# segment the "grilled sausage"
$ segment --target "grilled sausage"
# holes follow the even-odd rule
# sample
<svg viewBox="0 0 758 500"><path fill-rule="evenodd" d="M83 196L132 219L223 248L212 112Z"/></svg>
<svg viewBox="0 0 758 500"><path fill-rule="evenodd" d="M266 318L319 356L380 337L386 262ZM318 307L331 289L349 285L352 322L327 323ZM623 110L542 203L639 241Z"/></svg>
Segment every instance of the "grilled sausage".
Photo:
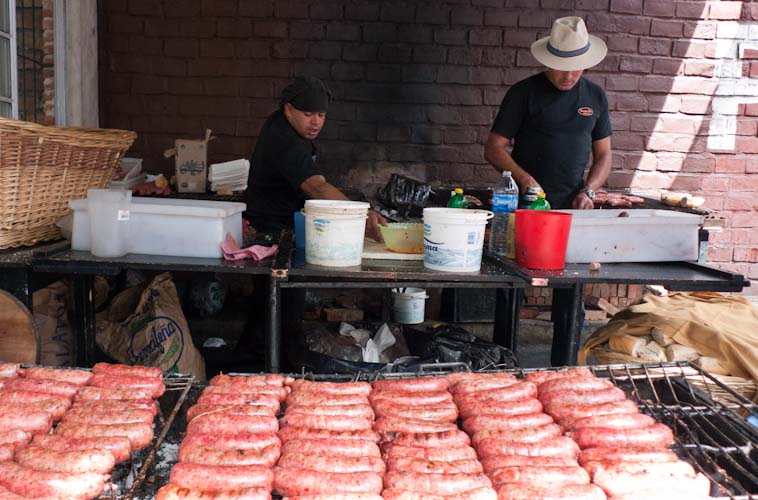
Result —
<svg viewBox="0 0 758 500"><path fill-rule="evenodd" d="M287 409L299 405L318 405L323 406L346 405L357 405L370 404L366 396L358 394L331 394L295 391L290 393L287 397L286 401Z"/></svg>
<svg viewBox="0 0 758 500"><path fill-rule="evenodd" d="M279 428L279 423L275 417L264 415L255 415L251 416L241 415L231 415L220 413L212 413L198 416L187 424L187 434L198 433L214 433L228 435L238 434L242 432L255 433L275 433Z"/></svg>
<svg viewBox="0 0 758 500"><path fill-rule="evenodd" d="M642 472L628 472L621 469L609 467L596 471L593 475L593 483L602 488L609 497L615 497L632 494L636 494L643 490L648 491L670 491L675 490L679 493L689 492L691 498L698 498L707 497L710 491L710 481L701 474L690 477L673 474L666 470L658 470L651 468ZM670 466L671 462L662 464L649 464ZM636 498L648 498L639 496Z"/></svg>
<svg viewBox="0 0 758 500"><path fill-rule="evenodd" d="M367 396L371 393L371 385L366 382L349 382L343 383L321 382L317 382L300 379L295 379L290 385L294 391L304 391L331 394L355 394Z"/></svg>
<svg viewBox="0 0 758 500"><path fill-rule="evenodd" d="M13 378L18 376L20 365L13 363L0 363L0 378Z"/></svg>
<svg viewBox="0 0 758 500"><path fill-rule="evenodd" d="M394 457L391 459L387 460L387 469L392 470L416 472L430 474L465 474L480 473L484 471L482 465L477 459L470 459L450 461L433 461L421 458L409 457Z"/></svg>
<svg viewBox="0 0 758 500"><path fill-rule="evenodd" d="M221 491L248 488L258 488L270 490L273 480L273 473L270 468L258 466L235 466L229 465L219 466L203 464L203 465L181 462L172 467L168 483L184 488L211 491Z"/></svg>
<svg viewBox="0 0 758 500"><path fill-rule="evenodd" d="M594 485L588 484L568 484L562 485L558 488L546 485L535 485L520 483L515 484L507 484L498 489L498 500L605 500L606 496L602 489ZM634 499L649 499L645 496L639 496Z"/></svg>
<svg viewBox="0 0 758 500"><path fill-rule="evenodd" d="M444 391L448 389L449 383L447 378L443 377L418 377L416 378L376 380L372 384L373 390L377 392L423 392Z"/></svg>
<svg viewBox="0 0 758 500"><path fill-rule="evenodd" d="M283 468L296 469L303 469L321 472L335 472L339 473L362 472L374 472L384 475L386 468L385 462L379 457L349 457L312 455L304 453L293 453L284 454L279 460L278 466Z"/></svg>
<svg viewBox="0 0 758 500"><path fill-rule="evenodd" d="M498 415L482 415L469 417L463 420L462 426L468 433L475 433L480 431L503 430L513 430L539 426L553 423L553 418L544 413L532 413L534 414L516 415L505 417Z"/></svg>
<svg viewBox="0 0 758 500"><path fill-rule="evenodd" d="M0 462L3 462L13 460L15 448L15 446L11 444L2 444L0 447Z"/></svg>
<svg viewBox="0 0 758 500"><path fill-rule="evenodd" d="M538 394L537 385L530 382L518 382L508 386L499 388L487 389L479 391L456 395L456 403L461 404L468 402L473 402L482 400L495 401L517 401L536 398Z"/></svg>
<svg viewBox="0 0 758 500"><path fill-rule="evenodd" d="M495 379L502 380L504 379L513 381L517 381L517 378L512 374L505 372L483 373L458 372L456 373L452 373L446 376L452 390L457 383L458 383L464 380L491 380Z"/></svg>
<svg viewBox="0 0 758 500"><path fill-rule="evenodd" d="M209 386L204 389L203 394L208 395L226 394L237 395L262 395L271 396L281 403L286 398L289 393L289 388L272 386L263 386L250 388L245 386L230 385L228 386Z"/></svg>
<svg viewBox="0 0 758 500"><path fill-rule="evenodd" d="M514 455L558 457L576 458L580 450L576 443L570 438L564 436L560 436L536 443L517 443L493 439L484 439L477 445L476 449L480 457L484 458L501 455Z"/></svg>
<svg viewBox="0 0 758 500"><path fill-rule="evenodd" d="M179 448L178 458L180 462L185 462L203 465L214 465L218 466L235 465L254 465L268 467L273 467L276 463L280 456L280 446L273 444L262 448L246 449L223 449L210 446L194 445L187 445L183 442Z"/></svg>
<svg viewBox="0 0 758 500"><path fill-rule="evenodd" d="M391 417L380 417L374 422L373 427L375 431L381 434L394 433L429 433L451 431L459 430L455 423L437 423L421 420L413 420Z"/></svg>
<svg viewBox="0 0 758 500"><path fill-rule="evenodd" d="M472 416L493 415L498 415L505 416L541 413L543 409L542 404L536 399L529 399L518 401L513 401L507 402L485 399L481 400L473 401L462 400L458 402L460 416L465 419Z"/></svg>
<svg viewBox="0 0 758 500"><path fill-rule="evenodd" d="M675 461L663 462L653 462L649 463L643 462L587 461L583 466L588 473L593 477L599 473L622 474L642 474L665 475L673 477L695 477L696 473L693 467L689 464L680 460Z"/></svg>
<svg viewBox="0 0 758 500"><path fill-rule="evenodd" d="M330 494L305 495L303 496L300 495L292 497L288 497L287 500L383 500L382 496L368 493L334 493Z"/></svg>
<svg viewBox="0 0 758 500"><path fill-rule="evenodd" d="M394 404L389 400L375 400L373 410L378 417L385 416L389 417L404 418L414 420L425 420L435 422L455 422L458 417L458 410L455 404L451 402L434 405L425 405L420 407L412 405L398 405Z"/></svg>
<svg viewBox="0 0 758 500"><path fill-rule="evenodd" d="M233 394L229 393L225 394L220 393L216 394L208 394L202 393L198 399L197 404L226 405L253 405L266 406L271 407L274 413L278 412L280 408L280 401L274 396L262 394L251 394L239 393Z"/></svg>
<svg viewBox="0 0 758 500"><path fill-rule="evenodd" d="M151 412L154 417L158 412L158 404L153 400L148 398L146 399L122 400L77 401L76 400L72 408L77 409L87 408L87 410L95 412L105 412L118 413L123 411L140 410L147 410Z"/></svg>
<svg viewBox="0 0 758 500"><path fill-rule="evenodd" d="M43 393L27 391L9 391L3 390L0 394L3 404L18 404L39 403L44 402L49 403L53 401L57 407L63 407L67 409L71 407L71 400L68 398Z"/></svg>
<svg viewBox="0 0 758 500"><path fill-rule="evenodd" d="M99 387L107 389L114 389L143 390L150 391L151 398L156 399L165 393L165 385L162 378L152 377L146 377L123 375L112 375L101 373L94 373L88 383L89 386Z"/></svg>
<svg viewBox="0 0 758 500"><path fill-rule="evenodd" d="M281 447L281 442L275 433L241 433L233 435L223 435L215 433L195 433L186 435L179 448L193 446L210 447L222 450L262 450L270 446Z"/></svg>
<svg viewBox="0 0 758 500"><path fill-rule="evenodd" d="M131 455L131 444L128 438L124 436L106 437L97 437L71 438L59 435L36 435L32 442L35 445L57 451L64 451L107 450L114 456L116 463L120 463L129 459Z"/></svg>
<svg viewBox="0 0 758 500"><path fill-rule="evenodd" d="M492 486L490 479L484 473L464 474L431 474L403 471L388 471L384 477L384 488L390 488L427 493L428 494L449 496L450 495L458 495L473 489Z"/></svg>
<svg viewBox="0 0 758 500"><path fill-rule="evenodd" d="M552 403L558 403L566 405L589 404L599 404L626 400L626 395L622 390L614 386L608 388L589 391L574 391L568 390L564 391L552 392L538 396L544 407L546 407Z"/></svg>
<svg viewBox="0 0 758 500"><path fill-rule="evenodd" d="M667 448L674 444L674 435L670 428L663 424L656 423L647 427L631 429L614 429L591 427L579 429L569 434L582 449L600 447L610 448L639 447Z"/></svg>
<svg viewBox="0 0 758 500"><path fill-rule="evenodd" d="M561 377L548 380L540 384L538 388L540 396L553 392L566 391L589 391L605 389L615 386L610 380L596 377L578 376L570 376L566 377Z"/></svg>
<svg viewBox="0 0 758 500"><path fill-rule="evenodd" d="M273 491L286 497L334 493L357 493L380 494L382 490L382 476L374 472L356 472L348 473L320 472L302 469L292 469L276 467L274 471Z"/></svg>
<svg viewBox="0 0 758 500"><path fill-rule="evenodd" d="M575 404L553 403L545 405L545 412L549 414L559 421L566 419L573 419L599 415L639 413L636 403L627 399L621 401L611 402L599 404Z"/></svg>
<svg viewBox="0 0 758 500"><path fill-rule="evenodd" d="M251 387L268 386L282 386L286 383L292 383L294 379L287 378L280 374L255 375L233 376L224 374L220 374L213 377L209 382L209 386L219 386L234 385Z"/></svg>
<svg viewBox="0 0 758 500"><path fill-rule="evenodd" d="M154 420L154 415L151 410L145 409L125 409L119 412L111 411L98 411L84 406L73 408L66 413L63 419L64 422L73 422L99 424L107 425L120 424L141 423L152 424Z"/></svg>
<svg viewBox="0 0 758 500"><path fill-rule="evenodd" d="M576 466L578 462L574 459L569 457L554 457L532 456L510 455L499 455L480 459L484 472L489 473L495 470L505 467L513 467L536 466L543 467L566 466Z"/></svg>
<svg viewBox="0 0 758 500"><path fill-rule="evenodd" d="M15 378L13 379L4 379L2 383L3 391L25 391L51 395L71 400L80 388L80 386L62 381L39 379Z"/></svg>
<svg viewBox="0 0 758 500"><path fill-rule="evenodd" d="M55 433L63 436L73 438L105 437L124 436L129 439L132 451L140 450L149 446L152 441L154 434L152 425L143 423L131 424L106 425L92 424L67 423L63 422L57 426Z"/></svg>
<svg viewBox="0 0 758 500"><path fill-rule="evenodd" d="M38 445L32 445L19 450L15 456L15 461L19 464L33 469L57 472L79 473L90 472L105 474L109 474L116 464L114 455L110 451L93 449L74 451L57 451Z"/></svg>
<svg viewBox="0 0 758 500"><path fill-rule="evenodd" d="M34 434L39 433L48 433L52 425L52 417L50 413L43 411L36 411L22 410L18 412L6 412L0 413L0 432L6 432L16 430L20 430Z"/></svg>
<svg viewBox="0 0 758 500"><path fill-rule="evenodd" d="M90 401L113 400L122 401L151 399L153 391L149 389L110 389L98 387L86 386L79 389L76 395L76 401Z"/></svg>
<svg viewBox="0 0 758 500"><path fill-rule="evenodd" d="M50 414L53 422L57 421L66 413L68 406L62 403L60 399L52 399L26 403L10 403L2 402L2 394L0 391L0 413L6 413L15 414L32 411L35 412L45 412Z"/></svg>
<svg viewBox="0 0 758 500"><path fill-rule="evenodd" d="M87 383L92 376L92 372L84 370L74 369L63 369L40 367L32 367L24 369L24 377L31 379L42 379L67 382L81 387L87 384Z"/></svg>
<svg viewBox="0 0 758 500"><path fill-rule="evenodd" d="M350 416L318 415L312 415L295 412L296 413L289 412L281 420L281 425L292 425L299 427L337 431L366 430L371 430L373 423L373 418Z"/></svg>
<svg viewBox="0 0 758 500"><path fill-rule="evenodd" d="M560 423L565 431L573 431L584 428L591 428L598 427L612 429L630 429L647 427L655 423L655 419L647 415L639 413L629 413L625 414L615 414L585 417L576 419L566 419Z"/></svg>
<svg viewBox="0 0 758 500"><path fill-rule="evenodd" d="M562 435L561 427L553 423L545 425L512 430L487 430L475 432L472 437L472 441L475 447L484 439L489 438L493 438L505 441L528 443L538 442Z"/></svg>
<svg viewBox="0 0 758 500"><path fill-rule="evenodd" d="M379 434L371 430L354 431L346 432L332 431L320 429L311 429L289 425L279 429L278 436L282 443L294 440L311 439L325 439L338 441L345 440L352 440L369 441L375 443L379 442L380 438Z"/></svg>
<svg viewBox="0 0 758 500"><path fill-rule="evenodd" d="M92 371L95 374L104 374L114 376L121 376L130 377L134 376L138 377L159 378L163 378L163 371L158 367L137 366L139 365L132 366L120 364L101 363L103 362L94 364Z"/></svg>
<svg viewBox="0 0 758 500"><path fill-rule="evenodd" d="M412 491L396 489L387 489L383 491L382 496L384 500L497 500L497 493L490 487L483 487L467 491L457 495L435 495Z"/></svg>
<svg viewBox="0 0 758 500"><path fill-rule="evenodd" d="M541 371L529 373L526 375L525 380L539 385L546 381L557 378L580 376L585 377L594 377L594 374L589 369L582 367L578 367L559 371Z"/></svg>
<svg viewBox="0 0 758 500"><path fill-rule="evenodd" d="M381 456L378 446L374 442L362 440L341 440L319 439L312 439L308 440L294 440L284 443L282 447L282 454L297 452L307 453L315 455L331 455L336 456L359 457L363 456L372 457L377 457Z"/></svg>
<svg viewBox="0 0 758 500"><path fill-rule="evenodd" d="M256 415L261 416L275 416L275 411L270 406L260 405L220 405L196 404L189 408L187 412L186 418L188 422L193 420L198 416L211 414L240 415L252 416Z"/></svg>
<svg viewBox="0 0 758 500"><path fill-rule="evenodd" d="M401 433L394 436L389 440L393 445L423 447L449 447L468 446L472 443L469 437L464 431L456 430L432 433L415 433L409 434Z"/></svg>
<svg viewBox="0 0 758 500"><path fill-rule="evenodd" d="M106 476L95 473L77 473L79 474L42 471L21 466L13 462L2 462L0 466L0 485L15 493L32 498L40 498L49 497L71 499L88 499L97 497L104 489Z"/></svg>
<svg viewBox="0 0 758 500"><path fill-rule="evenodd" d="M513 483L522 483L544 485L549 485L554 487L558 487L569 484L590 484L590 477L586 470L577 465L572 466L514 466L497 469L489 473L490 478L496 488Z"/></svg>
<svg viewBox="0 0 758 500"><path fill-rule="evenodd" d="M676 454L671 450L660 448L587 448L580 453L578 459L580 466L592 461L609 462L644 462L648 463L663 462L671 462L679 460Z"/></svg>
<svg viewBox="0 0 758 500"><path fill-rule="evenodd" d="M158 500L271 500L271 493L266 489L255 488L251 489L230 490L218 492L211 492L202 490L183 488L173 485L167 485L160 488L157 493L155 499Z"/></svg>
<svg viewBox="0 0 758 500"><path fill-rule="evenodd" d="M286 410L287 417L297 414L310 415L327 415L333 417L358 417L373 420L375 415L371 405L365 404L363 405L352 405L330 406L308 405L295 406Z"/></svg>
<svg viewBox="0 0 758 500"><path fill-rule="evenodd" d="M16 429L7 431L3 432L0 432L0 445L10 445L17 448L26 444L30 442L32 438L32 433L23 431Z"/></svg>
<svg viewBox="0 0 758 500"><path fill-rule="evenodd" d="M458 382L451 387L450 391L456 398L470 394L481 393L479 392L505 388L520 383L517 379L509 377L499 377L495 378L479 378L465 379Z"/></svg>
<svg viewBox="0 0 758 500"><path fill-rule="evenodd" d="M452 395L446 390L440 391L418 392L385 391L372 393L369 398L373 405L377 401L386 400L393 404L402 406L425 405L435 405L447 402L453 400Z"/></svg>
<svg viewBox="0 0 758 500"><path fill-rule="evenodd" d="M406 446L400 446L392 444L383 449L383 455L385 460L389 461L397 457L404 457L421 458L432 461L439 462L448 462L462 460L476 459L477 457L475 450L469 446L448 447L434 448L426 448Z"/></svg>

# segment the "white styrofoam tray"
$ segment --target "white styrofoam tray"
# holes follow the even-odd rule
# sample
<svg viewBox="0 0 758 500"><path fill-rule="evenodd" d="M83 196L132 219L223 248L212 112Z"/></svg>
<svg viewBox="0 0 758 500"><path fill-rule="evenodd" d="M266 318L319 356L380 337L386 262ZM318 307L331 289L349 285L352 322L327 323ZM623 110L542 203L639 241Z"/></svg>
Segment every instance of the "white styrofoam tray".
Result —
<svg viewBox="0 0 758 500"><path fill-rule="evenodd" d="M227 233L231 234L239 244L242 240L242 212L247 208L244 203L176 199L146 198L133 197L131 202L128 243L128 252L142 254L213 258L222 256L221 245ZM73 250L89 251L91 247L91 235L87 199L71 200L68 204L74 212L74 219L71 244Z"/></svg>
<svg viewBox="0 0 758 500"><path fill-rule="evenodd" d="M704 220L703 216L666 210L628 209L600 210L559 210L573 216L566 257L567 263L582 263L693 261L698 260L698 231ZM624 211L629 217L618 217Z"/></svg>

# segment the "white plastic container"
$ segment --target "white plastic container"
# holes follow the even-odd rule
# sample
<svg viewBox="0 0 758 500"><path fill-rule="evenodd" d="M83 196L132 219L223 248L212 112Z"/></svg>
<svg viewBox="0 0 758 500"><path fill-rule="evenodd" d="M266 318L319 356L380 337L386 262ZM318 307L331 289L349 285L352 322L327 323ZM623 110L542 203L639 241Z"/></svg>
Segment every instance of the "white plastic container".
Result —
<svg viewBox="0 0 758 500"><path fill-rule="evenodd" d="M127 249L129 253L192 257L217 258L222 257L221 245L227 233L231 234L238 243L242 243L242 213L246 207L245 203L222 202L203 200L192 200L134 197L132 201L130 211L130 229ZM74 211L74 220L71 245L73 250L89 251L91 247L91 235L89 229L89 216L86 200L74 200L68 203Z"/></svg>
<svg viewBox="0 0 758 500"><path fill-rule="evenodd" d="M89 213L93 214L89 219L89 226L91 237L91 253L98 257L106 257L110 258L123 256L128 253L127 244L129 237L130 207L132 196L132 192L128 190L102 189L88 189L86 201Z"/></svg>
<svg viewBox="0 0 758 500"><path fill-rule="evenodd" d="M491 211L445 208L425 208L423 212L424 232L424 266L430 269L447 272L473 272L480 271L484 238L487 221L494 216Z"/></svg>
<svg viewBox="0 0 758 500"><path fill-rule="evenodd" d="M428 297L425 289L415 288L392 289L393 303L393 315L394 319L397 323L408 324L418 324L423 322L425 318L425 302Z"/></svg>
<svg viewBox="0 0 758 500"><path fill-rule="evenodd" d="M330 267L343 267L356 266L361 264L367 214L370 204L361 202L322 200L307 200L303 212L305 219L306 247L306 263Z"/></svg>
<svg viewBox="0 0 758 500"><path fill-rule="evenodd" d="M626 209L600 210L560 210L572 214L572 224L567 249L566 262L571 263L652 262L675 261L697 261L699 253L699 244L698 231L703 222L703 217L698 215L666 210Z"/></svg>

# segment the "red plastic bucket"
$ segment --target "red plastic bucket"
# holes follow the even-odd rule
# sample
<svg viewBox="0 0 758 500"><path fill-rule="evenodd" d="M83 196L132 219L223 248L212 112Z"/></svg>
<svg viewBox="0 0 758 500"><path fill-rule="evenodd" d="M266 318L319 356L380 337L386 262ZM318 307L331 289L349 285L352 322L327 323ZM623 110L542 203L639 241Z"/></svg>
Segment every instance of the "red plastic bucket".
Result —
<svg viewBox="0 0 758 500"><path fill-rule="evenodd" d="M531 269L550 270L559 270L564 268L567 246L571 225L572 215L556 211L526 210L517 210L515 215L516 225L515 233L516 245L516 260L518 264Z"/></svg>

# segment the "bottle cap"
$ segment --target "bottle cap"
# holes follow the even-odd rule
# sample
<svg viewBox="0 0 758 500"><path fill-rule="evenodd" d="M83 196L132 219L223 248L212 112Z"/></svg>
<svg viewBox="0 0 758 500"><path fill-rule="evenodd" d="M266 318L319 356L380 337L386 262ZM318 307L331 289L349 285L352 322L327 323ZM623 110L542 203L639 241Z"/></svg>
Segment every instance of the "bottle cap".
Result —
<svg viewBox="0 0 758 500"><path fill-rule="evenodd" d="M510 177L512 176L512 172L506 170L502 172L502 177Z"/></svg>
<svg viewBox="0 0 758 500"><path fill-rule="evenodd" d="M537 195L538 198L542 199L546 198L546 193L544 192L539 192Z"/></svg>
<svg viewBox="0 0 758 500"><path fill-rule="evenodd" d="M461 188L455 188L454 193L455 191L455 194L459 195L463 194L464 190Z"/></svg>

